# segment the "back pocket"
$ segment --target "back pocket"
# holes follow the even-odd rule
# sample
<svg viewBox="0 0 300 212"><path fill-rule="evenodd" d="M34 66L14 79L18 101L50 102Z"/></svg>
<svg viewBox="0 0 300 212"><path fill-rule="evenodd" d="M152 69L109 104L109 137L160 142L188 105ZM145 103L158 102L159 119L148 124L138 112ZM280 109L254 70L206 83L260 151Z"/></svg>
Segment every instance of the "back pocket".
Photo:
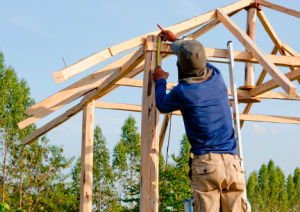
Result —
<svg viewBox="0 0 300 212"><path fill-rule="evenodd" d="M232 164L236 171L236 178L237 178L236 182L236 186L238 190L243 190L241 191L245 190L245 176L243 168L240 166L239 162L236 162Z"/></svg>
<svg viewBox="0 0 300 212"><path fill-rule="evenodd" d="M210 174L215 172L216 170L216 166L214 165L204 164L196 167L196 171L198 175Z"/></svg>

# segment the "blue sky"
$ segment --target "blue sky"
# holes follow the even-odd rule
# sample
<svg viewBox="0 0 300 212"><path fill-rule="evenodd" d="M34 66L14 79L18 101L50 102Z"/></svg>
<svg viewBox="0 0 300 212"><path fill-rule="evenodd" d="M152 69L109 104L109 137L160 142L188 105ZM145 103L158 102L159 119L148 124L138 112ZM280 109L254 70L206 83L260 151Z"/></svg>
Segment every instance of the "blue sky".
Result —
<svg viewBox="0 0 300 212"><path fill-rule="evenodd" d="M64 67L63 56L67 65L71 64L101 50L116 44L146 33L157 30L157 23L164 27L171 25L234 2L234 0L215 0L205 1L188 0L182 1L176 0L156 1L146 2L133 0L123 1L56 1L27 1L16 0L12 1L1 1L0 23L1 27L0 40L0 50L4 53L7 65L13 67L17 72L19 76L25 78L31 89L31 96L38 102L97 70L125 54L116 56L60 84L56 85L52 77L52 73ZM245 167L248 174L262 165L272 159L281 167L286 175L292 173L299 164L300 158L299 125L246 122L242 130ZM65 154L69 157L80 155L81 147L82 112L71 119L48 133L51 143L64 146ZM139 113L135 113L97 109L95 115L95 124L100 125L107 140L107 146L111 151L120 138L121 126L130 113L135 118L139 127L141 117ZM298 40L300 19L266 8L262 8L281 40L300 53L300 44ZM262 102L253 106L250 113L259 114L300 117L299 102L293 101L271 100L262 100ZM205 47L226 48L227 40L232 40L235 50L244 50L244 48L224 26L220 25L198 39ZM141 104L142 89L138 88L121 87L105 97L100 101L119 103ZM174 116L172 122L171 143L170 152L178 154L180 140L185 131L182 118ZM270 53L274 45L257 18L257 26L256 43L266 53ZM176 57L173 56L163 62L163 70L170 72L169 82L176 82L177 78ZM37 122L38 128L64 112L79 101L78 100ZM244 31L246 26L246 11L243 10L232 18ZM292 9L299 8L300 4L299 0L282 1L278 0L272 0L272 2ZM244 71L244 63L236 63L236 78L239 86L243 85ZM215 64L222 72L228 86L229 85L228 66L221 64ZM256 65L256 79L262 69L260 65ZM300 94L300 85L295 81L296 89ZM289 68L279 68L285 73L289 72ZM240 112L246 105L240 104ZM142 80L142 74L137 77ZM283 91L279 87L276 91ZM166 150L165 144L162 152Z"/></svg>

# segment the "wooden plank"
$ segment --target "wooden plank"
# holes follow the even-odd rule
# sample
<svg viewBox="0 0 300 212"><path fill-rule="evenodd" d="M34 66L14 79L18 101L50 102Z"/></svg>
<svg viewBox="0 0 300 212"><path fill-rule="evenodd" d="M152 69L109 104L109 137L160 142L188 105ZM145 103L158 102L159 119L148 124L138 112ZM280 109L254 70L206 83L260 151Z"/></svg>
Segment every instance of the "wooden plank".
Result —
<svg viewBox="0 0 300 212"><path fill-rule="evenodd" d="M261 11L257 11L257 15L266 31L272 40L276 47L279 51L281 53L282 53L281 46L281 41L274 30L269 21L262 10Z"/></svg>
<svg viewBox="0 0 300 212"><path fill-rule="evenodd" d="M217 9L217 14L218 18L228 29L228 30L232 32L235 37L239 39L241 43L245 46L247 50L251 52L253 55L259 62L264 68L281 87L289 94L295 94L296 90L296 88L272 62L254 42L250 39L248 35L239 28L221 9Z"/></svg>
<svg viewBox="0 0 300 212"><path fill-rule="evenodd" d="M143 86L143 80L137 79L124 78L120 80L115 84L118 85L134 87L138 87L142 88ZM178 83L173 83L167 82L167 90L171 90L173 87L178 85Z"/></svg>
<svg viewBox="0 0 300 212"><path fill-rule="evenodd" d="M274 89L278 87L280 87L278 83L273 79L260 85L255 87L256 88L251 89L249 94L251 95L249 96L258 96L258 95L270 90ZM284 75L291 81L292 81L296 80L300 78L300 69L296 69L295 71L291 72L290 72Z"/></svg>
<svg viewBox="0 0 300 212"><path fill-rule="evenodd" d="M300 57L298 56L282 56L266 54L265 56L272 62L276 65L286 67L293 66L297 67L300 66ZM239 62L254 63L258 64L259 62L254 58L252 53L250 52L238 51L233 51L234 59L234 61ZM205 47L206 55L207 57L224 58L228 58L228 51L225 49L221 49L211 48ZM173 51L171 49L171 44L167 44L163 43L161 46L161 52L166 54L170 54L174 55ZM155 43L149 43L146 47L146 51L157 51L157 44Z"/></svg>
<svg viewBox="0 0 300 212"><path fill-rule="evenodd" d="M166 114L165 113L161 128L159 136L159 154L160 154L162 149L165 137L165 136L167 129L170 118L170 113Z"/></svg>
<svg viewBox="0 0 300 212"><path fill-rule="evenodd" d="M92 212L92 200L93 178L93 154L94 132L94 100L87 105L83 107L83 113L82 134L82 138L81 161L81 168L80 189L80 212Z"/></svg>
<svg viewBox="0 0 300 212"><path fill-rule="evenodd" d="M260 115L244 114L240 114L240 120L246 121L263 122L279 123L292 124L300 124L300 118L292 117L273 116L264 115Z"/></svg>
<svg viewBox="0 0 300 212"><path fill-rule="evenodd" d="M101 102L95 102L95 108L108 109L126 111L137 112L141 112L142 110L142 109L141 105L124 104L117 103Z"/></svg>
<svg viewBox="0 0 300 212"><path fill-rule="evenodd" d="M143 84L142 109L141 143L140 188L140 211L149 211L158 212L159 195L158 192L159 178L158 174L159 166L159 137L158 139L159 131L159 113L156 107L155 98L155 88L156 82L152 79L152 75L155 71L157 54L156 52L147 52L145 55L145 62ZM147 41L157 42L157 36L148 36Z"/></svg>
<svg viewBox="0 0 300 212"><path fill-rule="evenodd" d="M109 58L123 52L128 50L139 46L144 44L146 36L154 34L157 35L161 30L157 30L146 34L132 39L103 50L71 65L58 71L53 73L53 76L56 83L60 83L73 76L84 71ZM212 11L179 23L165 28L166 30L170 30L174 32L178 37L198 27L207 22L216 18L216 11L212 9ZM250 0L242 0L224 7L223 8L224 12L229 13L229 14L237 10L239 10L249 5L250 5Z"/></svg>
<svg viewBox="0 0 300 212"><path fill-rule="evenodd" d="M53 73L53 77L56 84L58 84L74 76L91 67L90 64L95 64L95 65L102 62L111 57L111 55L108 48L97 53L92 57L88 57L61 70Z"/></svg>
<svg viewBox="0 0 300 212"><path fill-rule="evenodd" d="M291 55L294 56L300 56L298 53L286 44L283 42L281 42L281 47Z"/></svg>
<svg viewBox="0 0 300 212"><path fill-rule="evenodd" d="M246 30L247 34L251 39L251 40L255 41L255 36L256 18L256 13L257 9L254 7L249 7L247 10L247 15ZM245 75L244 88L254 87L254 80L255 74L254 76L255 70L255 64L251 63L245 63Z"/></svg>
<svg viewBox="0 0 300 212"><path fill-rule="evenodd" d="M198 38L204 34L211 30L220 24L221 23L217 18L213 20L207 24L196 31L188 35L187 34L187 38L192 38L194 40ZM238 10L234 12L229 15L231 17L241 11L242 10Z"/></svg>
<svg viewBox="0 0 300 212"><path fill-rule="evenodd" d="M71 85L40 102L25 110L24 114L29 115L36 115L46 109L50 108L55 105L59 106L63 106L75 100L88 92L93 89L98 87L102 78L106 76L119 69L121 66L123 64L135 54L137 50L136 50L102 68L90 75L76 82Z"/></svg>
<svg viewBox="0 0 300 212"><path fill-rule="evenodd" d="M107 77L103 79L104 76L117 70L122 66L119 64L122 64L136 52L132 52L116 61L101 69L91 75L84 78L53 95L38 103L25 111L25 115L33 115L33 116L23 121L19 125L20 129L24 128L57 110L87 93L95 88L104 81ZM296 66L300 66L300 57L287 57L267 55L276 65L285 66L293 65ZM244 61L258 63L253 57L251 53L244 52L238 51L234 51L235 61L246 62ZM214 57L227 58L227 50L223 49L206 48L206 52L209 57ZM141 72L143 69L143 63L136 68L137 72ZM170 45L163 44L164 49L168 49ZM166 58L166 56L162 58Z"/></svg>
<svg viewBox="0 0 300 212"><path fill-rule="evenodd" d="M267 73L268 72L264 69L263 69L255 85L257 86L262 84ZM251 103L250 103L246 105L244 109L243 114L248 114L253 104ZM278 51L278 49L276 47L275 45L271 52L272 55L276 55ZM244 123L244 121L240 121L240 128L242 128Z"/></svg>
<svg viewBox="0 0 300 212"><path fill-rule="evenodd" d="M240 120L245 121L265 122L279 123L296 124L300 124L300 118L290 117L275 116L265 115L258 115L250 114L252 115L246 114L240 114ZM104 109L108 109L119 110L128 111L128 107L130 111L139 112L143 111L141 110L142 106L140 105L131 105L127 104L125 107L124 104L112 103L101 102L101 104L95 104L95 108L96 107ZM182 115L180 111L175 111L171 114L180 116ZM298 94L298 99L300 99L300 94Z"/></svg>
<svg viewBox="0 0 300 212"><path fill-rule="evenodd" d="M282 42L278 37L272 26L269 21L265 15L263 11L257 11L257 14L262 24L272 40L279 51L281 55L288 56L289 56L282 48ZM292 66L289 66L290 70L293 71L296 69ZM298 82L300 85L300 81L298 78Z"/></svg>
<svg viewBox="0 0 300 212"><path fill-rule="evenodd" d="M300 99L300 94L289 95L285 93L281 92L267 92L257 96L258 98L263 99L274 99L291 100L295 100L299 101ZM116 85L127 86L139 87L142 88L143 86L143 80L137 79L135 79L123 78L116 83ZM251 97L248 90L237 89L237 94L239 103L240 102L244 102ZM173 89L173 87L178 85L178 83L167 82L167 90L169 90ZM232 89L228 88L228 95L231 96L231 90ZM255 85L259 85L263 82L259 80L257 81L260 82ZM257 99L252 99L256 102L260 100ZM131 111L140 112L136 109L138 111L133 110ZM130 111L132 110L131 109L128 110ZM97 101L96 104L98 104Z"/></svg>
<svg viewBox="0 0 300 212"><path fill-rule="evenodd" d="M72 108L56 118L44 125L38 129L22 140L22 144L26 145L37 139L42 136L48 132L52 129L58 126L66 121L78 113L82 110L82 105L78 104Z"/></svg>
<svg viewBox="0 0 300 212"><path fill-rule="evenodd" d="M264 0L257 0L257 3L274 10L276 10L283 13L300 18L300 12L295 10L294 10L284 7L275 4Z"/></svg>
<svg viewBox="0 0 300 212"><path fill-rule="evenodd" d="M102 95L105 95L105 92L110 92L109 88L110 89L114 89L114 84L118 81L124 76L129 75L130 78L136 75L134 74L140 73L141 70L138 69L131 75L128 74L144 59L144 46L139 48L139 50L133 55L131 59L127 62L117 71L116 71L102 82L103 89L99 92L97 88L93 90L84 97L81 102L64 113L37 130L21 141L25 144L31 142L36 139L43 135L47 132L63 123L72 116L76 114L81 111L83 106L89 104L89 103ZM130 62L128 62L131 61L131 65Z"/></svg>

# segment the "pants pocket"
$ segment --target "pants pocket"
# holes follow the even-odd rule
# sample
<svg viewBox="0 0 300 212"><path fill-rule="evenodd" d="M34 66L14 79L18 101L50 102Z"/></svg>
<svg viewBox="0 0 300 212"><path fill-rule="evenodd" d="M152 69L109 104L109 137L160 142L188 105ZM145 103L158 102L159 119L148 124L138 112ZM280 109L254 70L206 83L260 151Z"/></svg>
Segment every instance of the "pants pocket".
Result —
<svg viewBox="0 0 300 212"><path fill-rule="evenodd" d="M218 190L212 190L214 191L206 192L194 191L194 212L220 212L220 191Z"/></svg>
<svg viewBox="0 0 300 212"><path fill-rule="evenodd" d="M249 207L246 200L242 198L241 197L241 201L242 211L244 212L248 212L248 207Z"/></svg>
<svg viewBox="0 0 300 212"><path fill-rule="evenodd" d="M200 164L196 166L193 166L192 176L191 185L193 190L204 192L208 192L217 189L218 182L217 184L218 177L217 166L213 164Z"/></svg>
<svg viewBox="0 0 300 212"><path fill-rule="evenodd" d="M240 165L239 162L235 162L232 164L233 166L236 171L236 189L239 190L245 190L245 176L244 171Z"/></svg>

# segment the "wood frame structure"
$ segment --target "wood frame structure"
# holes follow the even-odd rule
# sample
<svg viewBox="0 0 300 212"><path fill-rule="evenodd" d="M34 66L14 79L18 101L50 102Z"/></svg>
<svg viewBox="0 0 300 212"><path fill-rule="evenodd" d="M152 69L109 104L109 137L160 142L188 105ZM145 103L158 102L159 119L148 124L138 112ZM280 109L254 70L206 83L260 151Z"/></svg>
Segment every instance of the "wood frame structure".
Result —
<svg viewBox="0 0 300 212"><path fill-rule="evenodd" d="M155 104L155 84L152 77L156 62L157 47L156 42L158 31L154 31L105 49L58 71L53 73L53 77L56 83L60 83L118 54L139 46L139 48L104 67L29 108L24 113L31 116L17 125L22 129L28 126L77 99L83 97L79 103L40 128L21 141L24 145L36 140L47 132L63 123L79 112L83 110L82 141L82 157L80 211L92 212L93 141L94 125L94 108L142 112L141 143L141 174L140 211L151 211L158 212L159 197L158 192L158 160L163 144L166 131L171 114L165 114L162 126L159 134L159 114ZM242 127L244 121L268 122L279 123L300 124L300 118L248 114L253 104L261 102L261 99L300 100L300 94L296 94L296 88L291 81L297 80L300 84L300 55L294 50L280 40L260 7L266 7L300 18L300 12L280 6L264 0L241 0L227 6L209 12L166 28L173 31L177 36L181 36L201 26L203 26L187 36L188 39L196 39L222 23L244 46L246 51L234 51L234 60L246 64L245 80L243 86L238 91L239 103L247 103L246 107L240 117ZM115 90L120 86L129 86L143 88L142 106L100 102L95 101ZM255 43L255 30L256 14L262 23L265 29L274 43L275 47L269 55L263 53ZM243 31L230 17L242 10L247 8L247 32ZM205 48L208 57L228 58L227 50L223 49ZM161 43L161 61L173 54L168 43ZM254 63L260 63L264 68L254 86ZM284 75L276 66L288 67L292 71ZM281 87L286 92L270 92L273 88ZM136 75L144 72L143 80L133 79ZM167 89L172 89L178 83L167 83ZM265 77L267 73L273 78L267 82L263 83ZM181 115L180 111L175 111L173 115ZM231 95L230 88L227 95ZM279 52L280 56L275 54Z"/></svg>

